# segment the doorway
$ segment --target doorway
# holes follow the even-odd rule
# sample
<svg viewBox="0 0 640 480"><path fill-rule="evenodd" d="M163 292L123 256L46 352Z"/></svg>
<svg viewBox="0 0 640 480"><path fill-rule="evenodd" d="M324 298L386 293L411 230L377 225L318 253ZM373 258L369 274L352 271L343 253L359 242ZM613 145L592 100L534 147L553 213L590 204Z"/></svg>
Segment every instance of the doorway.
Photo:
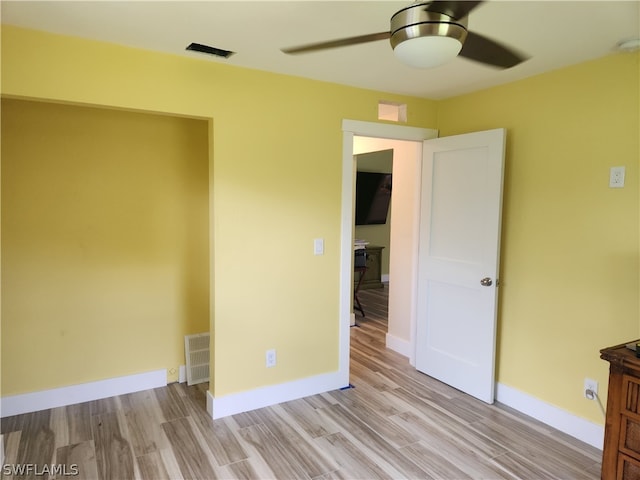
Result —
<svg viewBox="0 0 640 480"><path fill-rule="evenodd" d="M370 299L377 298L376 304L383 304L386 311L388 294L387 288L389 276L390 235L393 220L390 212L393 199L397 194L397 189L393 189L394 149L387 149L355 154L357 170L355 207L354 262L354 323L359 316L363 322L367 317L359 299L361 294ZM380 293L383 289L385 294L379 298L370 294ZM366 268L363 272L358 266ZM355 141L363 138L356 136ZM384 314L385 321L389 315Z"/></svg>
<svg viewBox="0 0 640 480"><path fill-rule="evenodd" d="M505 128L440 138L416 140L410 138L407 143L415 147L417 185L410 225L414 227L408 235L407 289L403 289L410 311L404 322L410 363L417 369L488 403L493 403L495 384L495 362L500 226L505 143ZM343 202L342 269L351 267L353 204L353 185L354 161L351 156L357 138L364 137L377 141L404 139L404 127L383 133L378 129L344 123L354 129L343 128ZM470 342L475 343L472 358L459 349L460 332L465 332ZM389 313L389 335L392 330L391 303ZM343 346L349 354L349 340L346 336ZM396 283L391 270L391 288ZM387 338L386 346L394 349ZM348 356L345 371L348 377ZM342 315L345 306L341 299Z"/></svg>
<svg viewBox="0 0 640 480"><path fill-rule="evenodd" d="M340 288L340 352L339 369L345 385L349 383L349 354L350 344L352 265L354 230L354 205L356 165L353 154L394 148L394 163L409 162L419 169L422 152L422 141L437 137L437 130L404 126L345 120L343 124L343 141L342 210ZM415 329L415 295L417 282L415 268L417 256L418 230L419 175L414 173L410 175L415 186L415 192L409 196L408 202L415 207L415 211L406 215L396 214L392 203L391 214L394 224L391 234L389 321L389 331L387 335L387 346L407 356L413 365L415 356L412 333ZM399 269L409 269L410 274L399 276L394 281L394 272ZM404 216L407 220L407 227L398 229L399 219ZM396 250L403 253L401 262L393 258ZM394 321L395 318L408 318L409 322L399 323ZM408 284L402 285L400 278L405 278ZM405 308L404 312L396 313L398 308ZM399 235L393 234L395 229Z"/></svg>

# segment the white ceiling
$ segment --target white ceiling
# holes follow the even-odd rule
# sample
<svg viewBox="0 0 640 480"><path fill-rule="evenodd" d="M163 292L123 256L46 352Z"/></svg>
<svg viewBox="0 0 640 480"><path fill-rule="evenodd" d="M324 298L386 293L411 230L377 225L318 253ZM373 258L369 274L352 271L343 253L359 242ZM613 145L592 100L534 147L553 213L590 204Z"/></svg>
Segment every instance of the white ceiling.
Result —
<svg viewBox="0 0 640 480"><path fill-rule="evenodd" d="M529 60L511 69L500 70L460 58L440 67L423 70L405 66L395 59L387 40L367 44L293 56L282 54L280 48L388 30L391 15L411 2L401 1L212 1L24 1L1 1L2 23L192 57L208 61L281 73L394 93L437 99L444 98L509 82L616 52L616 44L621 40L640 37L640 0L620 1L489 1L474 10L469 17L469 29L514 47L531 56ZM228 59L220 59L184 50L192 41L238 52Z"/></svg>

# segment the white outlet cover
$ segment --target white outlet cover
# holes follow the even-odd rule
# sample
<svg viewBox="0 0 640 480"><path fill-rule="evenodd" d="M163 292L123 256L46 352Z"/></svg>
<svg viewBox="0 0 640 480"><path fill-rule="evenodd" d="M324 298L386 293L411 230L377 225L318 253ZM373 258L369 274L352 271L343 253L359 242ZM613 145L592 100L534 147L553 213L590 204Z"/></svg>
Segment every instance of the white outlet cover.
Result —
<svg viewBox="0 0 640 480"><path fill-rule="evenodd" d="M625 172L625 166L619 166L617 167L610 167L610 175L609 188L624 188Z"/></svg>
<svg viewBox="0 0 640 480"><path fill-rule="evenodd" d="M595 380L589 378L585 378L584 383L584 397L590 400L594 400L597 398L598 392L598 382ZM587 394L587 390L591 390L592 391L594 396L590 398Z"/></svg>
<svg viewBox="0 0 640 480"><path fill-rule="evenodd" d="M271 349L266 351L266 367L268 368L275 367L277 362L276 351L275 349Z"/></svg>

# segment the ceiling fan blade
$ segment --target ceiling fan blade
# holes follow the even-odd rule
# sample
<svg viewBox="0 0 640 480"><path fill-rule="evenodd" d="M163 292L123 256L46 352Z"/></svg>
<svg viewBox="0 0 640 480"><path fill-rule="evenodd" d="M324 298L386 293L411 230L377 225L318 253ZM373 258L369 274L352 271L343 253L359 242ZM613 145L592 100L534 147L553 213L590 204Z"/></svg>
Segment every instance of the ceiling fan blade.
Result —
<svg viewBox="0 0 640 480"><path fill-rule="evenodd" d="M293 54L306 53L321 50L366 43L390 38L390 32L382 32L358 36L345 38L324 42L310 44L294 47L281 49L282 52L288 54Z"/></svg>
<svg viewBox="0 0 640 480"><path fill-rule="evenodd" d="M482 1L442 1L436 0L429 3L426 7L427 11L444 14L457 20L467 16L469 13L482 3L485 3Z"/></svg>
<svg viewBox="0 0 640 480"><path fill-rule="evenodd" d="M519 64L528 59L529 57L521 53L500 44L486 37L469 31L459 55L465 58L501 68L510 68Z"/></svg>

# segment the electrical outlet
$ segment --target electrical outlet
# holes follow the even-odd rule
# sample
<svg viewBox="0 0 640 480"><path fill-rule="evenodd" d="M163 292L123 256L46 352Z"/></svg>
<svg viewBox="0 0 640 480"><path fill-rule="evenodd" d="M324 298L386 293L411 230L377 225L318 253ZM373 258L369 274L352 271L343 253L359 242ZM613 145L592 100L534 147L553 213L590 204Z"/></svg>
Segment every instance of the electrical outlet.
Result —
<svg viewBox="0 0 640 480"><path fill-rule="evenodd" d="M276 351L275 349L271 349L266 351L266 367L268 368L275 367L276 365Z"/></svg>
<svg viewBox="0 0 640 480"><path fill-rule="evenodd" d="M584 390L583 388L584 397L590 400L594 400L597 398L598 390L598 383L596 380L585 378L584 383Z"/></svg>
<svg viewBox="0 0 640 480"><path fill-rule="evenodd" d="M621 166L617 167L610 167L610 178L609 187L614 188L623 188L625 179L625 166Z"/></svg>

